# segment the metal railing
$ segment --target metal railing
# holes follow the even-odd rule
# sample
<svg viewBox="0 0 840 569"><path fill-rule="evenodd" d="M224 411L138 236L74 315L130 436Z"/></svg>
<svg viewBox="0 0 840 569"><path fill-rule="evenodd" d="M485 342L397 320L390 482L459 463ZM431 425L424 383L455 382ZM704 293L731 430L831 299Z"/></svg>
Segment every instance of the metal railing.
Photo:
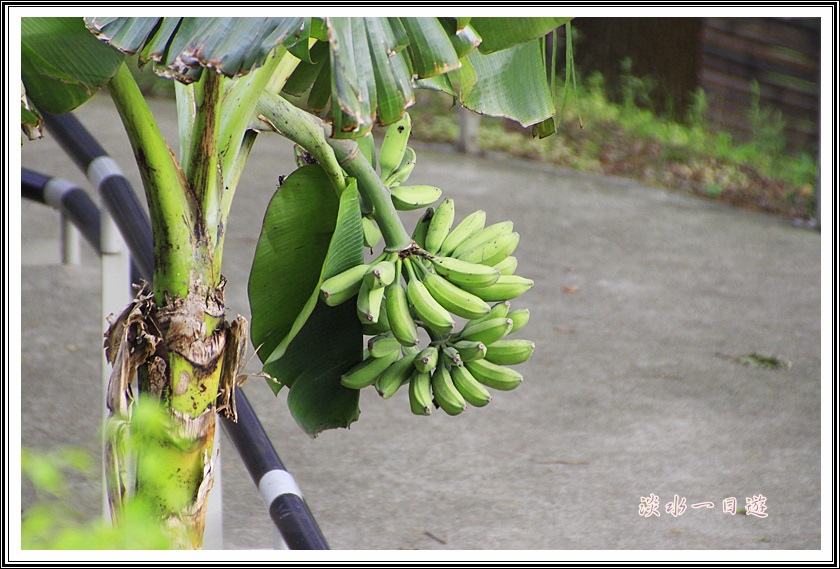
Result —
<svg viewBox="0 0 840 569"><path fill-rule="evenodd" d="M74 226L101 257L103 268L103 308L110 306L121 296L125 297L118 309L127 302L130 289L128 281L139 283L141 278L151 282L153 271L152 235L150 221L126 178L116 163L72 114L45 116L46 127L98 191L104 206L102 213L82 188L65 180L26 169L21 172L23 197L56 208L62 216L62 225ZM222 418L220 422L251 476L286 547L290 549L328 549L328 545L292 475L286 470L244 392L237 388L236 396L238 421ZM216 540L221 544L221 493L219 487L211 494L205 538L211 532L217 532ZM63 230L63 260L73 260L73 237ZM131 259L119 242L124 237ZM109 254L117 257L106 263ZM104 382L109 374L103 369Z"/></svg>

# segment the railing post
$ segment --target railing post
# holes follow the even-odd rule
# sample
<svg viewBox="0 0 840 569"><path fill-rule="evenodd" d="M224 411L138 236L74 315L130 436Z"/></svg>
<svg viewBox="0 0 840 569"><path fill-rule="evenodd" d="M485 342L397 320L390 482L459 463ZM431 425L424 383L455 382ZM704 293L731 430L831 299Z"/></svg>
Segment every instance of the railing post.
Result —
<svg viewBox="0 0 840 569"><path fill-rule="evenodd" d="M80 234L73 224L64 213L60 214L61 237L62 259L62 264L71 264L76 265L80 264L81 255L80 254Z"/></svg>
<svg viewBox="0 0 840 569"><path fill-rule="evenodd" d="M101 231L100 242L101 279L101 314L103 323L107 322L110 314L119 314L131 300L130 289L130 261L128 251L124 241L113 219L107 209L102 209L100 216ZM105 356L105 351L101 350L103 402L107 402L107 392L111 367ZM103 490L104 512L106 519L110 519L110 510L108 500L105 465L103 460ZM107 405L103 405L103 424L107 421L108 417Z"/></svg>
<svg viewBox="0 0 840 569"><path fill-rule="evenodd" d="M220 431L222 427L217 414L213 447L216 453L214 464L214 483L213 488L208 497L204 537L204 549L211 549L220 550L224 549L223 517L222 482L222 463Z"/></svg>
<svg viewBox="0 0 840 569"><path fill-rule="evenodd" d="M468 154L476 154L478 151L478 141L480 125L480 115L469 110L462 106L458 106L458 112L459 132L458 147L459 151Z"/></svg>

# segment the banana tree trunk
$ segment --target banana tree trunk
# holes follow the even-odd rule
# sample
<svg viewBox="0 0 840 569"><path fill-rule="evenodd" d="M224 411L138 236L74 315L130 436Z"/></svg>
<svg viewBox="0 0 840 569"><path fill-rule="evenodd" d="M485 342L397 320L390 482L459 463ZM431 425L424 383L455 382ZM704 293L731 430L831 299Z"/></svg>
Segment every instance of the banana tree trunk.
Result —
<svg viewBox="0 0 840 569"><path fill-rule="evenodd" d="M202 545L207 500L213 481L216 456L213 446L217 410L235 418L235 405L232 398L237 369L247 342L245 321L241 316L231 323L223 321L223 280L215 289L195 282L186 298L169 297L159 306L147 288L142 289L136 299L118 318L113 319L107 335L106 352L113 369L108 391L108 406L111 413L105 456L109 475L109 500L114 521L119 523L126 500L133 494L145 501L170 531L174 547L199 549ZM129 466L125 444L125 436L133 405L130 383L136 372L140 375L140 398L160 403L169 415L164 428L150 430L131 443L139 449L133 469ZM220 322L209 328L207 322Z"/></svg>
<svg viewBox="0 0 840 569"><path fill-rule="evenodd" d="M155 263L153 286L145 286L120 316L111 320L106 342L106 356L113 367L107 401L110 412L106 440L106 462L112 518L119 523L127 500L133 496L142 499L170 531L175 548L201 548L208 494L213 484L215 456L213 445L217 411L235 419L234 383L247 342L247 323L240 317L230 323L225 320L224 278L220 273L223 223L209 227L207 203L218 203L216 170L215 128L209 122L218 115L214 110L201 115L211 120L200 125L203 132L194 151L205 158L205 164L191 164L191 175L184 174L162 137L128 70L123 67L110 83L111 93L129 135L142 176L151 214ZM159 428L140 431L132 427L134 401L130 385L135 376L139 378L139 402L155 402L166 411ZM207 110L217 108L220 89L214 74L208 74L200 105Z"/></svg>

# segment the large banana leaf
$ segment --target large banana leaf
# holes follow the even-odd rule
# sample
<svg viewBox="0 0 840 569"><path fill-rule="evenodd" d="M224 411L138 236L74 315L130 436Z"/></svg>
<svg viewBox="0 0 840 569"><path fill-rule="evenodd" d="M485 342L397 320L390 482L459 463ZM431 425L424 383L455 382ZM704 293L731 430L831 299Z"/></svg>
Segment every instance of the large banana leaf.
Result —
<svg viewBox="0 0 840 569"><path fill-rule="evenodd" d="M122 51L131 54L139 52L141 63L153 62L156 73L187 83L197 80L203 68L211 68L228 77L243 75L262 65L271 50L279 43L289 48L309 39L303 35L311 28L308 19L298 17L276 18L106 18L92 17L84 20L96 36Z"/></svg>
<svg viewBox="0 0 840 569"><path fill-rule="evenodd" d="M275 393L284 385L290 388L288 403L292 414L304 430L313 435L326 428L346 427L358 417L358 391L345 388L338 383L342 373L360 361L362 349L362 330L353 303L330 309L317 299L321 281L363 261L363 242L358 194L353 183L337 198L324 171L317 164L300 168L290 175L276 192L267 209L252 268L248 290L252 313L251 336L266 372L280 381L282 385L269 382Z"/></svg>
<svg viewBox="0 0 840 569"><path fill-rule="evenodd" d="M521 18L499 17L481 17L469 19L469 25L477 31L485 40L478 46L482 54L488 54L512 47L519 44L543 37L553 30L569 22L573 18L563 17L539 17Z"/></svg>
<svg viewBox="0 0 840 569"><path fill-rule="evenodd" d="M483 59L480 64L470 61L475 85L481 85L469 100L462 90L461 101L476 112L512 118L528 125L549 118L555 111L544 70L534 73L520 89L510 84L541 66L543 54L520 48L569 20L565 18L358 18L87 18L88 25L102 39L129 53L140 51L142 61L152 61L157 72L184 82L193 81L205 66L231 77L246 73L262 63L274 45L282 44L303 61L290 80L289 95L304 95L297 103L333 122L333 137L355 138L367 135L374 123L385 125L395 122L414 101L413 89L417 86L438 88L455 93L445 75L457 73L477 45L484 57L514 50L505 57ZM521 66L521 72L504 79Z"/></svg>
<svg viewBox="0 0 840 569"><path fill-rule="evenodd" d="M89 99L114 75L124 58L123 54L96 40L85 27L82 18L36 18L28 17L21 20L21 73L27 96L35 108L54 114L62 114L77 107Z"/></svg>
<svg viewBox="0 0 840 569"><path fill-rule="evenodd" d="M541 55L541 41L535 40L488 54L476 50L464 57L464 65L458 74L459 78L461 103L467 108L483 114L514 119L524 126L530 126L551 117L555 112L551 90L546 78L545 68Z"/></svg>

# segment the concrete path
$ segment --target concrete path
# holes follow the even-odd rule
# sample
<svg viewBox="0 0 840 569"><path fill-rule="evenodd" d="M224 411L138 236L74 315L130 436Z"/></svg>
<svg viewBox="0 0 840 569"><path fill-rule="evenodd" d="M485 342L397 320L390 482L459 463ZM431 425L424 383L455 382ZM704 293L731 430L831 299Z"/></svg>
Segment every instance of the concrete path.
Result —
<svg viewBox="0 0 840 569"><path fill-rule="evenodd" d="M578 173L494 157L468 157L423 147L412 180L441 186L456 201L459 217L481 207L491 222L512 219L521 235L519 272L538 284L513 305L530 307L532 319L525 331L538 344L534 357L519 368L527 379L515 392L498 393L490 405L453 418L439 412L426 419L410 415L406 393L384 402L370 388L363 393L360 419L350 430L332 431L310 440L294 423L285 404L285 391L276 399L260 377L251 379L244 388L286 465L295 476L332 549L452 549L606 550L617 549L819 549L821 536L820 451L821 314L820 309L820 235L779 220L620 179ZM99 368L104 323L99 320L99 271L96 258L86 250L81 266L58 265L58 216L42 206L24 202L22 298L22 443L39 450L69 444L97 451L97 419L102 414ZM233 207L225 258L230 315L250 315L245 289L264 210L279 175L294 170L290 146L276 138L259 139ZM273 548L273 527L243 465L224 440L224 548ZM123 166L139 192L141 187L119 119L106 98L97 98L76 113ZM23 165L84 183L84 178L51 140L24 145ZM80 479L73 482L79 508L93 516L102 505L98 483ZM737 359L754 352L776 356L793 364L785 370L748 367ZM176 141L174 113L166 103L153 103L168 140ZM659 498L659 516L640 516L641 496ZM766 518L743 514L748 500L766 498ZM676 517L666 511L677 495L685 511ZM723 511L726 498L736 498L737 515ZM24 506L35 498L31 488L24 487ZM560 551L548 557L570 559Z"/></svg>

